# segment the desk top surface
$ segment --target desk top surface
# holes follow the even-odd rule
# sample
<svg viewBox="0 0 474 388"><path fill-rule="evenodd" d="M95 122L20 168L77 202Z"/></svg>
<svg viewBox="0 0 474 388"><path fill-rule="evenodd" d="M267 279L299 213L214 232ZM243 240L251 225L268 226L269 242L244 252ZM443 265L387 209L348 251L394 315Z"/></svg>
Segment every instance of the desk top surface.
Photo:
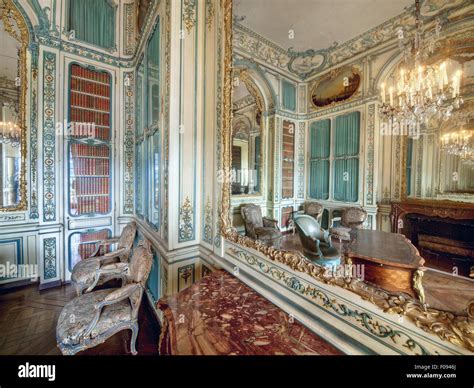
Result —
<svg viewBox="0 0 474 388"><path fill-rule="evenodd" d="M367 230L361 229L354 232L354 240L348 243L346 255L351 258L357 258L398 267L413 269L417 269L423 266L424 260L419 254L417 249L406 237L401 234L392 233L375 230Z"/></svg>
<svg viewBox="0 0 474 388"><path fill-rule="evenodd" d="M308 329L235 277L222 270L211 273L179 293L159 300L157 305L164 313L166 320L163 335L167 336L165 353L177 355L291 355L306 354L333 355L342 354L339 350Z"/></svg>

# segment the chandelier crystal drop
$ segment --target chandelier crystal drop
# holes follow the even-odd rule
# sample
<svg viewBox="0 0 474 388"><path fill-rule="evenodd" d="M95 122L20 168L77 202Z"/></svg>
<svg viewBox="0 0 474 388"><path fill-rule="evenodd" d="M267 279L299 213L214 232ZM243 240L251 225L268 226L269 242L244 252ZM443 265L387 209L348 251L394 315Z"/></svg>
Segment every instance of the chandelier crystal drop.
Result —
<svg viewBox="0 0 474 388"><path fill-rule="evenodd" d="M400 68L392 85L381 84L381 96L382 104L379 109L382 119L391 122L395 121L402 125L419 127L422 123L426 124L430 120L434 118L438 120L448 120L452 115L453 111L458 110L463 103L460 91L462 73L460 69L451 69L446 60L439 64L432 64L427 61L433 53L435 45L441 30L441 24L439 20L436 21L436 26L433 32L425 37L423 31L420 10L420 0L415 1L415 31L409 39L405 39L405 33L401 28L398 32L399 46L403 53L405 67Z"/></svg>

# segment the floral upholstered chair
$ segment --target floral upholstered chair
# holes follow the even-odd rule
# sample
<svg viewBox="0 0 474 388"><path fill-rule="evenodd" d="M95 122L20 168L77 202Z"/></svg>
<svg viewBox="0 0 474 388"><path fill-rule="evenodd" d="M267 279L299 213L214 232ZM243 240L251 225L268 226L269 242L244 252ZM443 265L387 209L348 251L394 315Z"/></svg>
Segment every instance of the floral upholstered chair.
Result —
<svg viewBox="0 0 474 388"><path fill-rule="evenodd" d="M303 210L304 214L314 217L319 223L321 217L323 213L324 208L320 203L314 202L305 202L303 206Z"/></svg>
<svg viewBox="0 0 474 388"><path fill-rule="evenodd" d="M76 291L77 295L81 295L84 291L89 292L94 289L96 285L104 283L115 278L123 278L123 273L126 269L132 246L136 236L137 226L135 222L131 222L126 225L121 234L120 238L104 240L100 241L96 250L92 256L80 261L74 266L71 276L71 281ZM101 247L106 247L112 245L116 245L116 249L100 255Z"/></svg>
<svg viewBox="0 0 474 388"><path fill-rule="evenodd" d="M122 287L101 290L88 293L77 297L65 305L59 317L56 330L56 337L61 353L71 355L102 343L119 331L127 329L132 330L131 347L131 352L134 356L137 352L135 345L139 329L138 322L138 313L147 279L152 265L152 256L150 243L146 240L142 240L134 250Z"/></svg>
<svg viewBox="0 0 474 388"><path fill-rule="evenodd" d="M348 241L350 240L350 232L352 228L357 229L361 229L363 225L367 218L367 213L364 209L357 207L351 207L343 209L341 217L334 217L332 220L332 225L339 220L341 224L340 226L333 226L329 230L331 235L339 239L340 243L341 240Z"/></svg>
<svg viewBox="0 0 474 388"><path fill-rule="evenodd" d="M243 218L245 227L246 236L256 240L260 240L265 244L280 249L282 234L278 227L277 221L266 217L262 217L262 214L260 206L252 204L246 204L241 207L241 214Z"/></svg>

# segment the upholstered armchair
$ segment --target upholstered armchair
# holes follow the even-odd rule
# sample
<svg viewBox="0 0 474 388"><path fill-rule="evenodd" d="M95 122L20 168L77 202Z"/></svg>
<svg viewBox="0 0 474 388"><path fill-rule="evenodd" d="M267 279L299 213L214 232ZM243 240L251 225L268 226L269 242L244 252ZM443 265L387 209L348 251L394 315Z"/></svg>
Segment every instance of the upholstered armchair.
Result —
<svg viewBox="0 0 474 388"><path fill-rule="evenodd" d="M134 250L129 266L129 270L125 275L122 287L96 291L79 296L66 304L60 314L56 330L56 337L58 346L63 354L71 355L102 343L119 331L130 329L132 333L131 340L131 354L136 355L136 341L139 329L138 320L138 313L147 279L152 265L152 256L150 244L147 240L142 240Z"/></svg>
<svg viewBox="0 0 474 388"><path fill-rule="evenodd" d="M304 214L314 217L319 223L324 209L322 205L316 202L305 202L303 206L303 210Z"/></svg>
<svg viewBox="0 0 474 388"><path fill-rule="evenodd" d="M367 213L364 209L357 207L351 207L343 209L341 217L336 217L332 219L332 226L329 231L331 235L339 239L340 243L341 240L348 241L350 240L350 232L352 228L357 229L361 229L363 225L367 218ZM334 223L340 221L340 226L334 226Z"/></svg>
<svg viewBox="0 0 474 388"><path fill-rule="evenodd" d="M80 261L74 267L71 274L71 281L79 297L85 290L89 293L96 285L104 283L115 278L123 278L123 272L127 269L127 264L136 234L137 226L135 222L130 222L125 226L120 237L115 239L102 240L99 244L93 256ZM101 247L108 247L116 245L116 249L110 251L100 255Z"/></svg>
<svg viewBox="0 0 474 388"><path fill-rule="evenodd" d="M276 248L280 248L282 234L278 227L277 221L266 217L262 217L262 214L260 206L252 204L246 204L241 207L241 214L243 218L245 227L246 236L256 240L260 240L267 245L272 246Z"/></svg>
<svg viewBox="0 0 474 388"><path fill-rule="evenodd" d="M332 244L331 238L329 232L320 227L319 223L314 217L307 215L296 215L294 220L305 254L311 259L316 259L321 263L330 265L339 264L340 258L340 253Z"/></svg>

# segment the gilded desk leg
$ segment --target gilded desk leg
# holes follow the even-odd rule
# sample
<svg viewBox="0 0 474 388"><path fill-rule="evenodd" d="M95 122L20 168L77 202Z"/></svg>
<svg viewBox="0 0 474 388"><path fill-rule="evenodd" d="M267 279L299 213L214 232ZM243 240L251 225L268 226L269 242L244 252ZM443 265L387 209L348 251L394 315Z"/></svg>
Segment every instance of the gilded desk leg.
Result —
<svg viewBox="0 0 474 388"><path fill-rule="evenodd" d="M422 279L424 274L423 270L418 269L414 272L413 277L413 288L419 300L422 304L425 304L425 296L423 287L422 283Z"/></svg>

